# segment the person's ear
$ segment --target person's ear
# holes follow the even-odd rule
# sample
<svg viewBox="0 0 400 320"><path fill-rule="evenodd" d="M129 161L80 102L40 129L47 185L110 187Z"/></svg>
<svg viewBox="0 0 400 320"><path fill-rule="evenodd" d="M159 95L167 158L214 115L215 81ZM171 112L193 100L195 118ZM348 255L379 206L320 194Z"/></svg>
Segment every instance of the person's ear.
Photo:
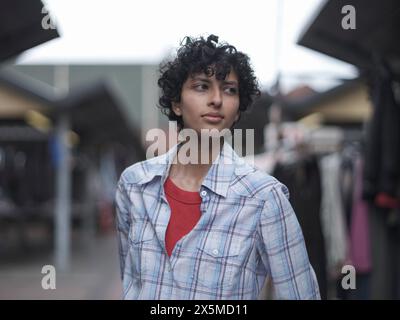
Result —
<svg viewBox="0 0 400 320"><path fill-rule="evenodd" d="M172 110L177 116L181 116L182 114L181 108L179 103L173 102L172 103Z"/></svg>
<svg viewBox="0 0 400 320"><path fill-rule="evenodd" d="M240 111L238 111L235 117L234 124L239 120L240 115Z"/></svg>

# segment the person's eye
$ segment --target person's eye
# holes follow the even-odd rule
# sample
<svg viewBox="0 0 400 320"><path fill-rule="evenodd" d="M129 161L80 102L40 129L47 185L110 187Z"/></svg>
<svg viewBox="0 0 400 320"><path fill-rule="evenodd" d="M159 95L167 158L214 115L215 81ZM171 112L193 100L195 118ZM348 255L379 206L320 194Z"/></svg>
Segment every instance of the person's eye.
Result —
<svg viewBox="0 0 400 320"><path fill-rule="evenodd" d="M204 83L200 83L202 84L197 84L193 87L198 91L204 91L208 89L208 85Z"/></svg>
<svg viewBox="0 0 400 320"><path fill-rule="evenodd" d="M238 91L236 87L226 87L224 91L229 94L234 95L236 95Z"/></svg>

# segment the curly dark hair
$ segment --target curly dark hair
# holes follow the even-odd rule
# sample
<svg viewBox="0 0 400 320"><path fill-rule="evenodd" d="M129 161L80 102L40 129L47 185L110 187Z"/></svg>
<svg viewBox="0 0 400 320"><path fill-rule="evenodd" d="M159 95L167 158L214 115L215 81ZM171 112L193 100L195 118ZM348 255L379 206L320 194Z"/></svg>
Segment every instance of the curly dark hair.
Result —
<svg viewBox="0 0 400 320"><path fill-rule="evenodd" d="M172 109L172 102L180 102L182 86L189 76L194 74L203 72L210 77L215 75L218 80L224 80L232 68L238 76L239 94L239 119L242 112L247 110L252 104L256 97L260 96L259 86L247 55L239 51L233 46L226 43L218 43L218 37L214 35L209 35L206 40L202 37L197 38L185 37L181 43L181 47L177 51L177 55L175 59L161 64L159 69L160 73L160 77L158 81L158 85L161 89L161 96L159 99L159 107L164 114L172 121L177 121L179 131L183 128L183 122L182 117L175 114Z"/></svg>

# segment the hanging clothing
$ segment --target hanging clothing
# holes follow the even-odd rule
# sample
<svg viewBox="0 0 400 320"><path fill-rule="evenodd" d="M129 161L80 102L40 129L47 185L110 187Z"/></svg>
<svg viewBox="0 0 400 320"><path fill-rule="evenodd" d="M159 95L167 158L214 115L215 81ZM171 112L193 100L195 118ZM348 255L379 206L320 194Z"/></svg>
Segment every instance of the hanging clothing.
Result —
<svg viewBox="0 0 400 320"><path fill-rule="evenodd" d="M341 156L337 153L336 153L322 157L320 161L322 188L322 193L321 216L323 232L326 245L327 261L327 268L331 274L340 274L341 268L345 262L347 253L347 242L348 236L343 201L340 186L341 186L340 181Z"/></svg>
<svg viewBox="0 0 400 320"><path fill-rule="evenodd" d="M322 232L320 215L321 201L321 186L320 171L318 165L317 157L310 156L306 158L300 159L296 162L288 164L282 163L278 163L275 167L273 174L276 178L287 186L290 191L290 202L293 207L300 224L302 228L310 261L316 273L320 288L321 298L326 300L327 294L327 284L326 265L325 246Z"/></svg>
<svg viewBox="0 0 400 320"><path fill-rule="evenodd" d="M363 191L363 198L371 202L375 201L377 195L382 193L386 194L390 197L398 197L397 191L399 183L400 173L400 125L400 107L399 103L395 98L392 87L394 84L391 73L388 67L382 63L375 73L371 89L371 96L374 108L372 117L367 129Z"/></svg>
<svg viewBox="0 0 400 320"><path fill-rule="evenodd" d="M340 178L340 184L341 194L343 202L344 213L345 219L345 223L348 228L351 224L351 221L353 205L354 193L354 175L355 171L354 164L354 159L359 157L360 155L359 151L353 146L347 146L342 150L341 154L342 160L341 159ZM362 179L362 172L361 177Z"/></svg>
<svg viewBox="0 0 400 320"><path fill-rule="evenodd" d="M350 256L352 264L358 273L369 273L372 267L369 230L368 213L368 204L361 198L362 188L362 172L363 166L362 159L358 158L355 162L355 180L353 204L353 208L350 231L351 247L350 252L351 256Z"/></svg>
<svg viewBox="0 0 400 320"><path fill-rule="evenodd" d="M386 299L384 300L400 299L400 209L390 210L384 209L371 205L369 208L369 222L371 233L371 248L373 268L371 274L371 299Z"/></svg>
<svg viewBox="0 0 400 320"><path fill-rule="evenodd" d="M369 224L371 232L372 269L371 278L371 299L399 299L400 277L400 224L398 202L400 198L400 125L400 105L399 98L395 96L393 88L398 84L394 82L392 73L388 65L381 61L377 61L370 89L374 110L367 129L363 189L363 198L369 201Z"/></svg>

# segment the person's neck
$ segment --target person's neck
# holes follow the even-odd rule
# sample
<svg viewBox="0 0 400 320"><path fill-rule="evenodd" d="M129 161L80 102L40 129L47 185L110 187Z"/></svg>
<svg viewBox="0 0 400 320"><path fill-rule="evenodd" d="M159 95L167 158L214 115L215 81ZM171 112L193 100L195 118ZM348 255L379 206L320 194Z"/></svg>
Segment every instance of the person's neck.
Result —
<svg viewBox="0 0 400 320"><path fill-rule="evenodd" d="M219 144L217 140L212 143L211 139L208 144L202 144L199 140L197 144L190 141L191 140L184 142L178 150L170 170L169 175L173 182L185 190L198 191L204 178L215 160L217 158L223 147L223 140L222 138ZM181 163L180 157L187 156L181 154L189 149L190 150L197 151L197 162L193 163ZM208 157L204 156L208 153ZM185 148L181 149L183 145Z"/></svg>

